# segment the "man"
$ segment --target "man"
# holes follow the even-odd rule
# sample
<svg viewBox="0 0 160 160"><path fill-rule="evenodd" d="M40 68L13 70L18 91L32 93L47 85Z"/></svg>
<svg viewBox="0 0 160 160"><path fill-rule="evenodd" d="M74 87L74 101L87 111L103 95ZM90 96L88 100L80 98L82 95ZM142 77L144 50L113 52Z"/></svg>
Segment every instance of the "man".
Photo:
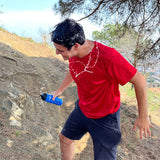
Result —
<svg viewBox="0 0 160 160"><path fill-rule="evenodd" d="M61 95L62 93L73 80L76 82L77 86L79 100L75 104L75 108L70 115L65 124L60 135L60 143L62 159L65 160L71 160L74 155L74 140L78 140L87 132L89 132L92 138L94 147L94 160L115 160L116 156L117 146L121 138L120 123L120 99L119 84L124 85L128 82L132 83L135 89L138 105L138 109L139 115L133 128L135 130L138 126L140 130L140 138L147 135L151 136L150 127L152 127L148 119L147 102L146 82L144 77L130 64L114 49L97 42L96 41L86 40L82 26L72 19L67 19L57 25L51 34L51 38L56 49L56 54L61 54L64 60L69 60L69 70L60 86L54 93L54 97Z"/></svg>

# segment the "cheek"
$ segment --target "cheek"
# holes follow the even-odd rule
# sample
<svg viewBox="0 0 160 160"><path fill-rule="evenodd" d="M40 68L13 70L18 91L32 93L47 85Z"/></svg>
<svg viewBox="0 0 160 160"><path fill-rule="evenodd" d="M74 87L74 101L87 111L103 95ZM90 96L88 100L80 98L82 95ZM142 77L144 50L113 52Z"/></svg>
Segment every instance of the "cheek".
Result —
<svg viewBox="0 0 160 160"><path fill-rule="evenodd" d="M56 49L56 53L57 55L60 54Z"/></svg>
<svg viewBox="0 0 160 160"><path fill-rule="evenodd" d="M60 52L59 52L56 48L56 54L58 55L62 53Z"/></svg>

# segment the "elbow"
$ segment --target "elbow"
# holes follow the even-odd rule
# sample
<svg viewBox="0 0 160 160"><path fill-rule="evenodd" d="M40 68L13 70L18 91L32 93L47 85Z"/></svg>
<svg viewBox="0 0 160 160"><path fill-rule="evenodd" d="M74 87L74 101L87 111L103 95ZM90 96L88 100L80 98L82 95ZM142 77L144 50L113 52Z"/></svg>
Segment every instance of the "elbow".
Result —
<svg viewBox="0 0 160 160"><path fill-rule="evenodd" d="M137 71L136 73L130 81L134 86L146 86L146 80L144 76L139 72Z"/></svg>

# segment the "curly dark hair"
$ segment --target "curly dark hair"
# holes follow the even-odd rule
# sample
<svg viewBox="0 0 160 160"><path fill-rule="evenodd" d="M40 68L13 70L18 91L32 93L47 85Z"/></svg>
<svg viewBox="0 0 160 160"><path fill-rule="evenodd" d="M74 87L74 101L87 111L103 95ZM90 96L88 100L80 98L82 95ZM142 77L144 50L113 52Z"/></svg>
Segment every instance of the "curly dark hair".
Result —
<svg viewBox="0 0 160 160"><path fill-rule="evenodd" d="M76 43L80 43L78 44L83 45L85 41L85 36L84 31L82 26L74 20L72 19L65 19L65 20L56 25L55 28L51 33L51 41L53 41L55 43L62 45L68 49L69 51L75 44Z"/></svg>

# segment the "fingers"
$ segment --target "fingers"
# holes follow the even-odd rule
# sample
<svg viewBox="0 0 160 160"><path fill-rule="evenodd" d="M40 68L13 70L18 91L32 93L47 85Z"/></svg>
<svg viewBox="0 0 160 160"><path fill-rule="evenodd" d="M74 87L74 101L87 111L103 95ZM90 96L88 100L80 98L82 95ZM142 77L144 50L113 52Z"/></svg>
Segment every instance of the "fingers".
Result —
<svg viewBox="0 0 160 160"><path fill-rule="evenodd" d="M137 125L134 125L132 130L135 131L137 127Z"/></svg>
<svg viewBox="0 0 160 160"><path fill-rule="evenodd" d="M57 92L55 91L51 93L53 96L52 100L55 100L55 97L57 97Z"/></svg>
<svg viewBox="0 0 160 160"><path fill-rule="evenodd" d="M140 139L143 139L143 134L146 139L148 136L151 137L151 133L150 128L146 128L148 129L140 129Z"/></svg>
<svg viewBox="0 0 160 160"><path fill-rule="evenodd" d="M61 95L61 93L57 91L53 91L55 92L52 92L53 98L52 97L53 100L60 95Z"/></svg>
<svg viewBox="0 0 160 160"><path fill-rule="evenodd" d="M140 138L143 139L143 134L146 139L148 136L151 137L151 129L150 128L156 129L150 124L148 128L140 129Z"/></svg>
<svg viewBox="0 0 160 160"><path fill-rule="evenodd" d="M134 125L132 130L135 131L137 127L137 120Z"/></svg>
<svg viewBox="0 0 160 160"><path fill-rule="evenodd" d="M140 124L138 120L137 120L134 125L133 127L133 131L135 131L137 127L137 125L140 131L140 139L143 139L143 135L146 139L148 136L151 137L151 130L149 129L153 128L154 130L154 127L149 123L147 126L146 124L144 125Z"/></svg>
<svg viewBox="0 0 160 160"><path fill-rule="evenodd" d="M144 133L145 138L147 138L148 134L150 129L146 129L145 128ZM150 136L150 135L149 134L149 136Z"/></svg>
<svg viewBox="0 0 160 160"><path fill-rule="evenodd" d="M150 124L150 128L155 129L155 127L154 126Z"/></svg>
<svg viewBox="0 0 160 160"><path fill-rule="evenodd" d="M146 139L148 134L150 137L151 135L151 134L150 130L143 129L145 130L141 129L140 130L140 139L143 139L143 134Z"/></svg>
<svg viewBox="0 0 160 160"><path fill-rule="evenodd" d="M140 133L140 139L143 139L143 130L141 128Z"/></svg>
<svg viewBox="0 0 160 160"><path fill-rule="evenodd" d="M155 129L153 125L152 127L151 123L149 127L147 130L148 135L151 137L151 129L149 128Z"/></svg>
<svg viewBox="0 0 160 160"><path fill-rule="evenodd" d="M151 136L151 132L149 127L147 130L147 132L149 136L150 138Z"/></svg>

